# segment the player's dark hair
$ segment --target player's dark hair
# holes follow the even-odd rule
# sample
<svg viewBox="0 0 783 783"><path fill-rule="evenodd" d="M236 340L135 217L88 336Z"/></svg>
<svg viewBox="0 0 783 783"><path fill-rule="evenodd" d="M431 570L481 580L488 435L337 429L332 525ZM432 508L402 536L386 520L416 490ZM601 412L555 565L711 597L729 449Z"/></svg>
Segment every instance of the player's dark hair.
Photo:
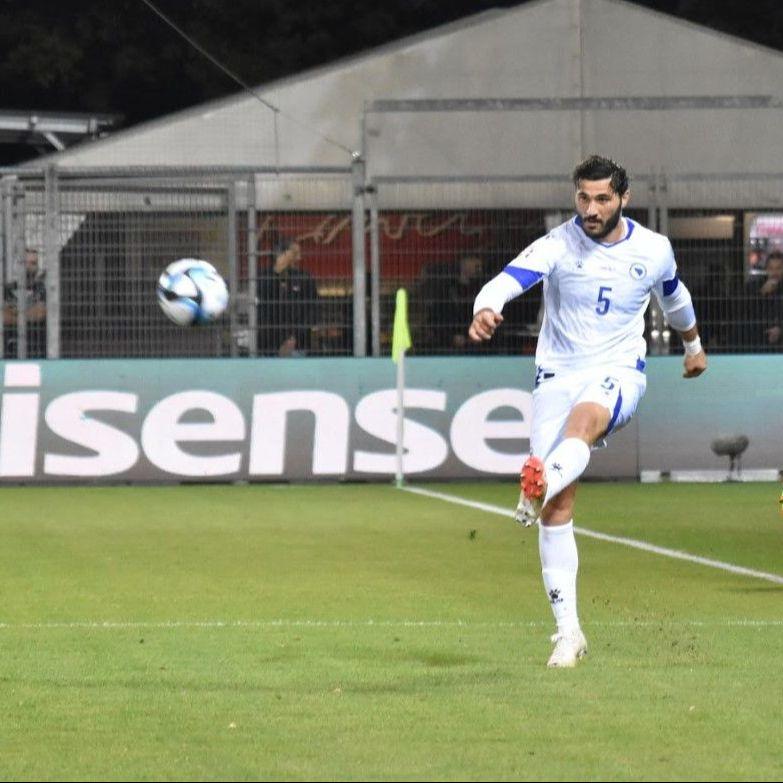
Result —
<svg viewBox="0 0 783 783"><path fill-rule="evenodd" d="M619 195L625 194L629 188L629 182L627 174L624 168L614 160L597 155L591 155L574 169L573 176L573 183L576 188L580 180L587 180L591 181L609 179L612 190Z"/></svg>

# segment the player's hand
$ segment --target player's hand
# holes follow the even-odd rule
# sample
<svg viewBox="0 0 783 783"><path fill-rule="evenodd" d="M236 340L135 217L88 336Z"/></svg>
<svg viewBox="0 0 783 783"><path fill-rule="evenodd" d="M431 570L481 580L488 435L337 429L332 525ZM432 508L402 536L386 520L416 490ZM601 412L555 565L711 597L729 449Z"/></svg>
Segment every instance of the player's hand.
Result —
<svg viewBox="0 0 783 783"><path fill-rule="evenodd" d="M690 355L685 354L684 361L684 367L683 378L692 378L697 377L707 370L707 359L704 351L700 351L698 354Z"/></svg>
<svg viewBox="0 0 783 783"><path fill-rule="evenodd" d="M473 342L479 342L491 339L496 329L503 321L503 317L489 308L485 308L476 313L468 330L468 335Z"/></svg>

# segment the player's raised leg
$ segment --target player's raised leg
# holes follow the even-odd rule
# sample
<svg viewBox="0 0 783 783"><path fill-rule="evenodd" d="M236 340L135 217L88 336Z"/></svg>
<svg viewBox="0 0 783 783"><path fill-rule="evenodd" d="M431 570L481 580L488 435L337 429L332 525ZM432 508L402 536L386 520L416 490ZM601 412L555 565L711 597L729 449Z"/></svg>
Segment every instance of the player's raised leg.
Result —
<svg viewBox="0 0 783 783"><path fill-rule="evenodd" d="M520 489L519 500L514 516L517 521L527 527L536 523L540 516L546 491L544 475L545 471L544 460L553 448L560 442L575 400L574 385L559 377L551 377L542 381L537 380L533 398L533 412L530 438L531 454L524 462L520 475Z"/></svg>
<svg viewBox="0 0 783 783"><path fill-rule="evenodd" d="M540 516L546 489L544 478L544 462L539 458L531 454L525 461L520 474L520 492L519 501L515 513L515 519L526 527L536 524Z"/></svg>
<svg viewBox="0 0 783 783"><path fill-rule="evenodd" d="M564 439L556 446L545 460L533 454L525 460L520 475L520 499L515 514L517 521L527 526L534 524L541 515L544 506L564 489L579 478L589 463L591 444L605 433L611 414L603 407L594 403L584 403L575 407L566 423Z"/></svg>

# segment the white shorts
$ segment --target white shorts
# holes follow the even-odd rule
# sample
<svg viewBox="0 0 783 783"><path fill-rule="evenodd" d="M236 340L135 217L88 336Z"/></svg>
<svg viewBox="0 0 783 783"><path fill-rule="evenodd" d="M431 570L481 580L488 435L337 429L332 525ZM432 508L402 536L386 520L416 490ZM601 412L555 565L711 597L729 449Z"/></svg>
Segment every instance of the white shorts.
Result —
<svg viewBox="0 0 783 783"><path fill-rule="evenodd" d="M549 372L538 368L536 380L536 387L533 393L533 405L530 444L531 453L544 460L561 441L566 422L575 405L584 402L595 402L607 408L612 416L604 437L618 430L630 421L646 389L646 378L643 372L628 367L605 366L586 370ZM606 445L601 441L597 445Z"/></svg>

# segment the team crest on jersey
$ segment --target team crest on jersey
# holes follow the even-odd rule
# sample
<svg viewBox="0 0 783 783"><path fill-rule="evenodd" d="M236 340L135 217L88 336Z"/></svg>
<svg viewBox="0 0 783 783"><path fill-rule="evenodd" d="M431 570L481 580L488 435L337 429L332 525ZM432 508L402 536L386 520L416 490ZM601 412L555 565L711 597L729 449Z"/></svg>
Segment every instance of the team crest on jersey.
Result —
<svg viewBox="0 0 783 783"><path fill-rule="evenodd" d="M641 280L647 276L647 268L641 263L637 262L632 264L629 268L629 274L631 278L637 280Z"/></svg>

